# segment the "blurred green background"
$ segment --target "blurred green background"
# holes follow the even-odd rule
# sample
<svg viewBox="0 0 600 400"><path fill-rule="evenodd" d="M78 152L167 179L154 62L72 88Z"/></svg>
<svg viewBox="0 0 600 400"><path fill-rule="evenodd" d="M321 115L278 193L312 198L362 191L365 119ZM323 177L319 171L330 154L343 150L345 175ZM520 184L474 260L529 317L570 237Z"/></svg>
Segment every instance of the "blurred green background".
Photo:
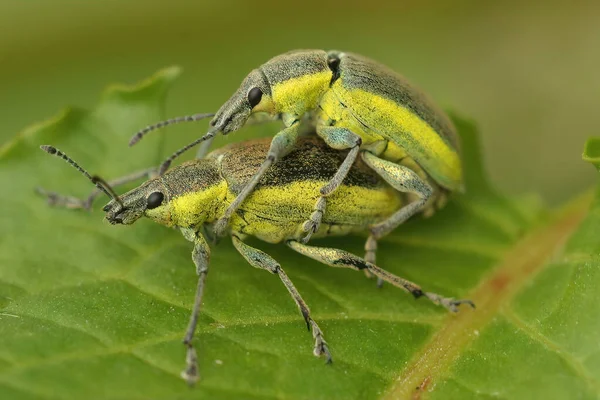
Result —
<svg viewBox="0 0 600 400"><path fill-rule="evenodd" d="M246 73L276 54L295 48L333 48L362 53L392 67L423 88L440 103L476 120L482 130L485 159L493 180L504 190L514 193L538 192L550 203L558 203L591 184L596 172L580 160L585 137L600 133L600 22L600 1L487 1L475 0L453 1L346 1L337 3L322 1L189 1L105 0L99 1L39 0L0 2L0 108L2 112L0 143L4 143L29 124L53 116L67 104L93 106L105 85L115 82L135 82L170 64L182 65L185 71L168 100L167 116L214 110L235 90ZM172 128L170 135L182 131L203 133L206 124ZM221 140L242 139L243 134Z"/></svg>

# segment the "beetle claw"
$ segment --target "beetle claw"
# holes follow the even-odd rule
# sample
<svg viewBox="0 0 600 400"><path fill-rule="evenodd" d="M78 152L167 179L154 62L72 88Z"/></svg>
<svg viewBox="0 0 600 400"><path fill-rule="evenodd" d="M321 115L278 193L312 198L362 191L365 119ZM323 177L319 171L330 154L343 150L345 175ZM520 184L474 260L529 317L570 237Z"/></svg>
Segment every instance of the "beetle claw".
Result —
<svg viewBox="0 0 600 400"><path fill-rule="evenodd" d="M306 221L303 225L303 231L307 233L306 234L302 239L301 237L301 242L304 244L308 243L308 242L312 236L318 229L318 223L311 219Z"/></svg>
<svg viewBox="0 0 600 400"><path fill-rule="evenodd" d="M474 303L470 300L466 299L462 299L446 298L434 293L426 292L425 295L428 298L435 304L442 306L453 313L458 313L460 305L465 304L470 305L474 309L476 308Z"/></svg>

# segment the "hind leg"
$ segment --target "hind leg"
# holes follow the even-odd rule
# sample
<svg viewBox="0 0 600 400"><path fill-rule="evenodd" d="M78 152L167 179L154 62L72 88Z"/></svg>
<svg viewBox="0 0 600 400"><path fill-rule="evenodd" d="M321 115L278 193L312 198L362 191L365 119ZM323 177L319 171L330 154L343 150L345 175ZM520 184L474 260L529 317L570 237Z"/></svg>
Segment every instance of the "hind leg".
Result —
<svg viewBox="0 0 600 400"><path fill-rule="evenodd" d="M395 189L401 192L412 193L418 195L418 200L412 202L403 207L385 220L377 224L370 227L370 235L365 245L365 249L366 253L365 257L369 262L374 263L378 240L389 233L401 224L420 211L425 205L433 193L433 190L430 185L419 177L414 171L407 167L380 158L368 152L361 153L363 159L366 163L371 168ZM381 286L382 281L379 277L377 286Z"/></svg>
<svg viewBox="0 0 600 400"><path fill-rule="evenodd" d="M286 244L294 250L300 253L324 264L334 267L348 268L356 270L369 270L372 274L385 281L410 293L416 298L425 297L435 304L440 305L452 312L457 312L460 304L468 304L472 307L475 307L472 301L468 300L457 300L453 298L447 298L432 292L425 292L416 284L393 274L350 253L339 249L331 248L309 246L294 240L290 240Z"/></svg>

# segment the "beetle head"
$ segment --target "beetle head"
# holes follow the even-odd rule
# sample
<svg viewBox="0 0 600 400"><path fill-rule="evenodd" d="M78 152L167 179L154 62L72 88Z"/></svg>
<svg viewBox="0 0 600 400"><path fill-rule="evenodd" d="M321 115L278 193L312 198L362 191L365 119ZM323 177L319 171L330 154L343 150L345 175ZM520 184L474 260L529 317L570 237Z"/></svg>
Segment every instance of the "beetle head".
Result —
<svg viewBox="0 0 600 400"><path fill-rule="evenodd" d="M100 177L91 175L77 163L63 152L53 146L44 145L40 148L49 154L63 159L85 176L101 191L112 199L103 209L105 216L109 223L127 225L132 224L141 217L145 216L161 224L168 226L193 227L215 221L224 211L227 192L227 183L220 173L218 161L214 158L196 159L182 164L170 170L164 175L151 179L134 189L121 196L117 195L111 185Z"/></svg>
<svg viewBox="0 0 600 400"><path fill-rule="evenodd" d="M239 88L221 108L217 112L211 122L211 125L217 130L225 134L240 129L245 123L250 115L255 112L269 112L271 113L275 111L271 97L271 88L265 76L258 70L253 70L244 80Z"/></svg>
<svg viewBox="0 0 600 400"><path fill-rule="evenodd" d="M120 203L115 199L111 200L103 209L106 213L106 219L112 224L132 224L141 217L145 216L165 226L172 226L191 227L215 220L225 205L224 201L227 190L226 183L220 175L215 160L209 159L197 159L182 164L168 171L165 175L148 181L136 188L119 197Z"/></svg>
<svg viewBox="0 0 600 400"><path fill-rule="evenodd" d="M163 184L162 179L158 178L149 180L140 186L120 196L120 202L113 198L103 209L106 213L105 217L108 222L114 225L119 224L127 225L132 224L145 215L162 224L169 226L171 221L167 189Z"/></svg>

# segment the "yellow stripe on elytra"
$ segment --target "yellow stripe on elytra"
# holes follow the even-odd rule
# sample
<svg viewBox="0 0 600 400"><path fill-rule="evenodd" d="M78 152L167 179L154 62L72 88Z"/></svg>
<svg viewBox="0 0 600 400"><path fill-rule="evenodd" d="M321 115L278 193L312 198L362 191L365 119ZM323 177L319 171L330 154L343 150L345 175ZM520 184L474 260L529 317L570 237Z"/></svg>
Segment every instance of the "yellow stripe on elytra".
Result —
<svg viewBox="0 0 600 400"><path fill-rule="evenodd" d="M222 214L225 207L224 200L227 193L227 184L224 180L203 190L188 193L177 197L171 200L170 204L171 208L171 216L175 225L187 227L208 221L214 220Z"/></svg>
<svg viewBox="0 0 600 400"><path fill-rule="evenodd" d="M277 112L288 113L296 115L300 115L307 111L316 107L321 97L329 88L329 84L332 74L329 70L312 74L308 74L277 83L272 86L272 97L277 108Z"/></svg>
<svg viewBox="0 0 600 400"><path fill-rule="evenodd" d="M452 190L460 188L462 184L462 169L461 162L458 152L442 139L439 133L409 109L391 100L360 89L346 89L336 82L334 89L342 101L348 101L347 106L353 109L356 115L360 115L361 122L380 135L403 148L413 158L441 185Z"/></svg>
<svg viewBox="0 0 600 400"><path fill-rule="evenodd" d="M301 181L274 187L265 187L255 190L244 202L241 207L243 211L243 219L236 214L231 221L233 230L238 231L242 229L246 233L268 242L275 243L293 237L300 232L301 225L312 212L319 195L319 189L328 182L322 181ZM328 198L326 212L323 219L324 223L321 230L316 236L324 236L327 230L326 221L336 221L336 230L330 233L343 234L379 222L400 208L401 200L396 192L389 185L371 189L357 186L341 186Z"/></svg>

